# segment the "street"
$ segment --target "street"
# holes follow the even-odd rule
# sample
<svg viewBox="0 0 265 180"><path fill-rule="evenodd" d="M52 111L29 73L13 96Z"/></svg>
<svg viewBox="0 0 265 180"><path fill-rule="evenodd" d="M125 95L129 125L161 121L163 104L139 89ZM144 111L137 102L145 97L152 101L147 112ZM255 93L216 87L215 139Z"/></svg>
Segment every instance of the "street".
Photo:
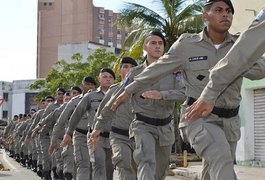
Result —
<svg viewBox="0 0 265 180"><path fill-rule="evenodd" d="M42 179L38 177L34 172L29 169L23 167L12 158L11 158L5 153L4 149L0 149L0 162L2 162L6 169L7 168L11 170L7 171L0 171L0 179L11 180L39 180ZM175 176L168 176L167 175L166 180L188 180L187 178ZM114 174L114 180L118 180L117 171L115 171Z"/></svg>

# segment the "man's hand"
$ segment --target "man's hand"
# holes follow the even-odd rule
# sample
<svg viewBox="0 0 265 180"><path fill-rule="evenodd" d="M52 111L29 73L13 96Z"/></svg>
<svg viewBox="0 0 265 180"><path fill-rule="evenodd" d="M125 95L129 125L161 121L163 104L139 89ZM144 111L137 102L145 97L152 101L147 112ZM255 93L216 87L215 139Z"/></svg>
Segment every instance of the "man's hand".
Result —
<svg viewBox="0 0 265 180"><path fill-rule="evenodd" d="M65 134L63 139L60 145L62 147L68 146L67 145L72 143L72 139L70 135L66 134Z"/></svg>
<svg viewBox="0 0 265 180"><path fill-rule="evenodd" d="M191 120L196 119L200 117L205 117L209 115L212 111L214 107L214 105L206 102L204 101L200 98L196 100L191 106L187 108L187 113L186 111L185 117L186 119Z"/></svg>
<svg viewBox="0 0 265 180"><path fill-rule="evenodd" d="M41 128L40 124L39 126L38 124L32 131L34 135L38 133L38 132Z"/></svg>
<svg viewBox="0 0 265 180"><path fill-rule="evenodd" d="M89 137L87 144L92 146L93 151L97 148L100 136L100 130L93 130L91 134L90 135L90 139Z"/></svg>
<svg viewBox="0 0 265 180"><path fill-rule="evenodd" d="M143 93L142 94L143 97L147 99L161 100L162 98L162 96L160 92L156 90L149 90L151 91L146 91Z"/></svg>
<svg viewBox="0 0 265 180"><path fill-rule="evenodd" d="M57 144L53 142L50 144L49 150L49 154L52 155L57 147Z"/></svg>
<svg viewBox="0 0 265 180"><path fill-rule="evenodd" d="M125 90L123 93L119 95L115 101L113 103L111 109L113 111L115 111L120 104L124 102L128 99L129 95Z"/></svg>

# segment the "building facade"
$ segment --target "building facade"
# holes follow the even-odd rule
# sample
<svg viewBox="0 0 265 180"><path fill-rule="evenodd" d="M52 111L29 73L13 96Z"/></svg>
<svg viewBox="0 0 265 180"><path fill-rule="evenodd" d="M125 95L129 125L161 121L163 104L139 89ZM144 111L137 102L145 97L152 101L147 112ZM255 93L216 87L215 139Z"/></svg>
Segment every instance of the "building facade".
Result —
<svg viewBox="0 0 265 180"><path fill-rule="evenodd" d="M58 59L58 48L59 44L73 44L87 42L92 42L115 48L121 48L121 45L127 35L127 32L117 27L115 22L117 18L118 14L113 12L112 10L106 10L101 7L95 7L92 0L38 0L38 15L37 48L37 78L45 78L52 66Z"/></svg>
<svg viewBox="0 0 265 180"><path fill-rule="evenodd" d="M0 107L0 119L11 119L15 115L21 114L25 114L29 113L31 109L36 109L38 108L37 104L34 100L34 97L37 95L38 91L32 90L31 91L29 87L35 80L15 80L17 81L10 82L0 81L0 102L1 100Z"/></svg>

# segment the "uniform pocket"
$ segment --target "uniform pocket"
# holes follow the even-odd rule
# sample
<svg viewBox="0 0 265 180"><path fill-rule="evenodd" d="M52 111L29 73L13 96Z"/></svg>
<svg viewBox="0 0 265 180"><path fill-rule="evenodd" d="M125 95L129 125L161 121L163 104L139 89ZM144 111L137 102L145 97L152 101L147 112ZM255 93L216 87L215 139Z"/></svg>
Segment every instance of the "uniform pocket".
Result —
<svg viewBox="0 0 265 180"><path fill-rule="evenodd" d="M201 125L199 125L194 128L189 131L191 131L189 137L190 144L191 144L198 155L201 156L203 152L213 141L213 139L211 135L206 128L205 128Z"/></svg>
<svg viewBox="0 0 265 180"><path fill-rule="evenodd" d="M240 130L241 124L240 119L237 115L236 117L228 119L226 119L223 121L224 131L226 137L228 141L233 142L238 141L240 138L241 134Z"/></svg>
<svg viewBox="0 0 265 180"><path fill-rule="evenodd" d="M117 145L112 145L112 151L113 155L112 158L112 162L115 168L117 165L117 164L121 162L122 158L121 151L121 147Z"/></svg>

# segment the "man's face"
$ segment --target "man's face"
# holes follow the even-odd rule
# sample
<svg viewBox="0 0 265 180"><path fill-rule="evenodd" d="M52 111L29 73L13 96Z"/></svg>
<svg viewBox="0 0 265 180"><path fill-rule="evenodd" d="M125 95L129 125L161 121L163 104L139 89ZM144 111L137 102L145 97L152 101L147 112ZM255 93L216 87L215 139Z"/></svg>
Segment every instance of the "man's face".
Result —
<svg viewBox="0 0 265 180"><path fill-rule="evenodd" d="M67 95L65 95L64 98L64 102L69 102L71 100L71 96Z"/></svg>
<svg viewBox="0 0 265 180"><path fill-rule="evenodd" d="M231 26L233 18L232 10L225 2L221 1L216 1L218 2L213 3L209 11L203 13L203 18L205 21L207 25L208 30L211 30L219 33L223 33L228 31Z"/></svg>
<svg viewBox="0 0 265 180"><path fill-rule="evenodd" d="M64 92L60 91L57 91L56 94L57 98L56 99L60 101L63 101L64 99Z"/></svg>
<svg viewBox="0 0 265 180"><path fill-rule="evenodd" d="M124 79L126 75L130 70L133 66L134 68L134 65L127 63L122 63L119 70L119 74L122 78L123 79Z"/></svg>
<svg viewBox="0 0 265 180"><path fill-rule="evenodd" d="M154 35L150 35L152 36L148 36L145 41L146 43L144 45L144 50L146 51L148 56L150 56L154 58L158 58L162 56L164 52L164 45L163 41L161 37Z"/></svg>
<svg viewBox="0 0 265 180"><path fill-rule="evenodd" d="M39 106L41 110L42 109L45 109L48 103L47 104L47 100L42 102L41 102Z"/></svg>
<svg viewBox="0 0 265 180"><path fill-rule="evenodd" d="M84 81L83 80L82 85L84 92L86 92L91 89L94 89L95 87L96 86L92 83L90 82L86 82Z"/></svg>
<svg viewBox="0 0 265 180"><path fill-rule="evenodd" d="M110 73L106 72L101 72L99 75L98 80L100 84L100 86L104 87L108 87L107 88L111 86L114 82L114 78Z"/></svg>
<svg viewBox="0 0 265 180"><path fill-rule="evenodd" d="M71 97L74 97L81 94L76 90L71 90L70 94L71 92Z"/></svg>

